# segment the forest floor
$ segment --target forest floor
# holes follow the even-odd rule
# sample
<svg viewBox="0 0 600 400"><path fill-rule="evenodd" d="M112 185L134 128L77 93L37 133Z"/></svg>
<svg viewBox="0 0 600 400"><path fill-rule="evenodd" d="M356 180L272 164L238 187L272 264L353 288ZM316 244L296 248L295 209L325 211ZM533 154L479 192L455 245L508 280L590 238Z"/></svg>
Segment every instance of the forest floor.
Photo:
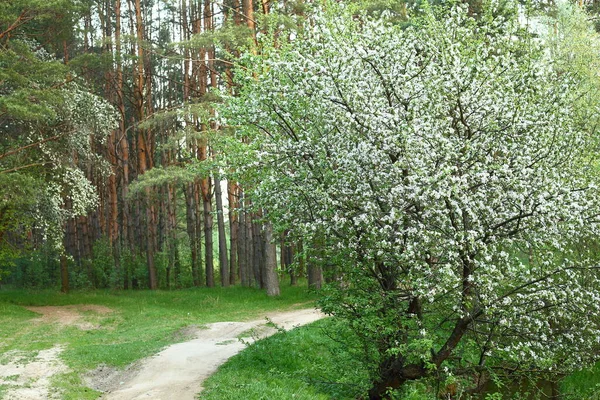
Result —
<svg viewBox="0 0 600 400"><path fill-rule="evenodd" d="M270 299L262 291L246 288L224 288L150 292L146 291L126 292L90 291L63 295L49 291L0 290L0 400L62 399L67 400L102 399L192 399L201 389L202 380L215 371L224 361L244 348L244 343L276 333L279 327L286 329L313 321L321 317L312 307L314 297L303 288L285 287L280 298Z"/></svg>

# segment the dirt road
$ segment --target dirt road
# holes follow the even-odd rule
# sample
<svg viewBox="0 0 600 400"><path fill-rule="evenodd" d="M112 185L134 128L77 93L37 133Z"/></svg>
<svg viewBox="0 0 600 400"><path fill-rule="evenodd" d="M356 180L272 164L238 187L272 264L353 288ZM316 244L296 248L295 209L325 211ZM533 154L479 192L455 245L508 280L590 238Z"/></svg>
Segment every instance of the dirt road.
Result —
<svg viewBox="0 0 600 400"><path fill-rule="evenodd" d="M124 371L114 371L113 376L108 376L107 392L101 399L108 400L139 400L143 399L162 400L193 400L202 389L202 382L229 358L243 349L245 345L238 340L239 335L253 329L254 333L247 341L253 338L264 338L276 332L275 328L266 326L266 319L247 322L221 322L207 325L207 329L198 329L194 339L170 346L154 356L143 360L134 368ZM265 314L269 319L279 327L289 329L312 322L323 317L318 311L311 309Z"/></svg>

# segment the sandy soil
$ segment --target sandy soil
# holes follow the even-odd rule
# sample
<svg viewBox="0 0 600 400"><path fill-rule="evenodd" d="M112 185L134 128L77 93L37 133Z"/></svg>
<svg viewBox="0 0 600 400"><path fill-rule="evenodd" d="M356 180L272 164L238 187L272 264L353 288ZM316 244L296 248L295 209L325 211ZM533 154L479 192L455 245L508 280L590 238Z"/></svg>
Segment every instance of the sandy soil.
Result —
<svg viewBox="0 0 600 400"><path fill-rule="evenodd" d="M4 354L2 358L10 360L8 363L0 365L0 384L7 385L8 389L4 395L2 400L26 400L59 399L61 393L52 393L50 389L50 379L56 374L68 372L68 368L60 361L59 354L63 351L59 345L52 348L41 351L32 359L28 359L26 354L18 352L11 352L11 354Z"/></svg>
<svg viewBox="0 0 600 400"><path fill-rule="evenodd" d="M113 310L107 307L98 305L89 305L48 306L30 307L25 307L26 309L42 315L38 318L34 319L30 322L37 323L55 323L67 326L76 326L83 330L90 330L99 328L99 326L93 324L82 320L83 318L82 312L90 311L102 315L108 314L113 312Z"/></svg>
<svg viewBox="0 0 600 400"><path fill-rule="evenodd" d="M2 397L3 400L36 400L61 398L60 393L53 393L51 388L51 379L54 375L68 372L68 368L60 359L60 353L64 350L59 345L49 349L40 351L34 355L30 352L12 351L2 354L0 358L0 385L6 385L6 391ZM41 316L30 321L35 324L57 324L63 326L75 326L83 330L97 329L99 326L84 320L83 312L91 312L98 315L104 315L114 312L109 308L97 305L70 305L66 306L55 306L25 307Z"/></svg>
<svg viewBox="0 0 600 400"><path fill-rule="evenodd" d="M170 346L154 356L141 361L123 371L119 371L102 366L87 377L87 382L90 387L107 392L101 399L108 400L138 400L142 399L163 400L193 400L202 389L202 382L229 358L242 350L245 346L238 338L241 334L246 342L266 337L276 333L277 329L265 325L267 321L263 319L249 322L223 322L206 325L206 329L197 329L194 339ZM267 314L267 318L281 328L288 329L312 322L323 317L321 313L311 309Z"/></svg>

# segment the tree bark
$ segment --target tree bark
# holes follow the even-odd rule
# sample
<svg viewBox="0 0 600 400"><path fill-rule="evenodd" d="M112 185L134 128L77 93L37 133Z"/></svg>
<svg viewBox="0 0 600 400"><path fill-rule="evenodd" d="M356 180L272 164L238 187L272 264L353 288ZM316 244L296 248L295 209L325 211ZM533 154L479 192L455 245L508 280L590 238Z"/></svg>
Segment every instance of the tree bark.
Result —
<svg viewBox="0 0 600 400"><path fill-rule="evenodd" d="M110 134L107 143L107 156L112 170L108 180L108 200L109 204L108 221L108 235L109 243L113 257L116 277L120 277L122 273L121 270L119 246L119 223L117 175L119 171L119 167L117 155L118 139L120 133L120 129L113 129ZM104 25L105 49L106 53L113 55L112 40L111 2L106 0ZM116 92L117 88L113 83L113 71L108 68L105 77L105 92L109 101L114 104L118 96ZM115 32L115 41L120 36ZM116 15L120 15L120 11L115 11ZM117 1L116 6L121 6ZM118 27L120 30L120 20ZM120 50L120 46L116 49Z"/></svg>
<svg viewBox="0 0 600 400"><path fill-rule="evenodd" d="M308 284L309 288L316 289L321 289L323 281L323 273L321 265L322 261L322 248L323 244L321 238L316 238L313 243L313 246L310 250L310 256L307 260L307 272Z"/></svg>
<svg viewBox="0 0 600 400"><path fill-rule="evenodd" d="M193 183L184 184L184 191L186 202L186 224L190 245L192 269L192 275L193 285L197 287L200 286L200 281L199 266L197 246L196 241L197 241L196 222L196 209Z"/></svg>
<svg viewBox="0 0 600 400"><path fill-rule="evenodd" d="M68 264L66 255L63 253L61 253L60 258L61 280L61 292L64 293L68 293L70 288L69 287L69 283Z"/></svg>
<svg viewBox="0 0 600 400"><path fill-rule="evenodd" d="M252 229L252 261L253 272L256 286L264 290L264 278L263 274L264 264L264 242L262 228L262 224L258 221L260 217L257 215L253 215L251 223Z"/></svg>
<svg viewBox="0 0 600 400"><path fill-rule="evenodd" d="M137 50L137 57L134 95L135 101L135 106L138 122L143 121L150 106L149 91L148 87L149 81L145 75L145 55L142 44L144 40L144 26L142 17L141 0L135 0L135 7ZM148 186L145 190L146 205L144 203L145 209L146 236L146 257L148 272L148 280L149 288L153 290L158 289L158 281L154 257L155 253L156 235L156 224L154 208L152 202L151 190ZM137 140L138 175L143 175L148 169L152 168L152 162L151 141L148 136L150 132L145 129L138 129Z"/></svg>
<svg viewBox="0 0 600 400"><path fill-rule="evenodd" d="M230 238L230 256L229 258L230 284L234 285L236 281L236 277L239 276L238 263L238 233L239 231L237 195L237 184L234 182L228 181L228 192L229 214Z"/></svg>
<svg viewBox="0 0 600 400"><path fill-rule="evenodd" d="M253 285L254 277L254 263L255 259L254 254L255 247L254 246L254 226L252 214L248 211L245 215L246 234L245 249L246 268L248 283L249 287ZM249 202L246 198L247 205L246 206L249 211Z"/></svg>
<svg viewBox="0 0 600 400"><path fill-rule="evenodd" d="M286 241L286 235L284 235L281 244L281 260L282 270L288 272L290 276L290 286L298 286L298 273L294 270L293 265L294 250L292 246Z"/></svg>
<svg viewBox="0 0 600 400"><path fill-rule="evenodd" d="M313 264L309 259L308 266L308 284L309 288L316 289L321 289L323 280L322 268L320 266Z"/></svg>
<svg viewBox="0 0 600 400"><path fill-rule="evenodd" d="M200 280L206 281L205 271L207 269L202 267L202 238L204 235L204 217L203 203L201 183L197 178L193 185L193 189L194 201L196 209L195 215L196 219L196 243L197 247L198 261ZM203 258L206 260L206 257Z"/></svg>
<svg viewBox="0 0 600 400"><path fill-rule="evenodd" d="M215 200L217 211L217 217L219 256L220 278L222 287L228 287L230 283L229 264L227 250L227 241L225 229L223 204L221 184L218 174L215 174Z"/></svg>
<svg viewBox="0 0 600 400"><path fill-rule="evenodd" d="M205 256L206 280L206 286L210 287L214 287L215 284L214 279L213 246L213 227L212 204L212 195L210 178L208 177L202 180L203 209L204 215Z"/></svg>
<svg viewBox="0 0 600 400"><path fill-rule="evenodd" d="M379 400L388 399L388 390L400 388L407 381L419 379L428 376L429 372L421 365L414 364L402 365L402 360L395 358L380 366L380 378L374 382L372 387L369 391L369 400Z"/></svg>
<svg viewBox="0 0 600 400"><path fill-rule="evenodd" d="M247 287L251 285L250 279L250 275L248 271L247 246L248 239L247 235L248 231L247 224L247 213L243 210L238 214L239 218L239 235L237 249L238 253L239 269L240 278L242 286ZM243 204L244 198L243 192L240 189L240 204Z"/></svg>
<svg viewBox="0 0 600 400"><path fill-rule="evenodd" d="M277 271L277 254L276 245L274 241L272 223L266 223L264 228L265 250L265 260L264 264L265 274L265 287L268 296L279 296L280 292L279 281Z"/></svg>
<svg viewBox="0 0 600 400"><path fill-rule="evenodd" d="M246 21L246 25L250 30L254 42L257 43L256 34L256 27L254 17L254 5L252 0L242 0L243 6L243 10Z"/></svg>
<svg viewBox="0 0 600 400"><path fill-rule="evenodd" d="M146 222L148 227L146 237L146 258L149 277L149 287L152 291L158 289L158 280L154 257L155 253L155 249L154 227L155 224L153 212L151 204L151 192L149 187L145 190L148 203L145 206Z"/></svg>

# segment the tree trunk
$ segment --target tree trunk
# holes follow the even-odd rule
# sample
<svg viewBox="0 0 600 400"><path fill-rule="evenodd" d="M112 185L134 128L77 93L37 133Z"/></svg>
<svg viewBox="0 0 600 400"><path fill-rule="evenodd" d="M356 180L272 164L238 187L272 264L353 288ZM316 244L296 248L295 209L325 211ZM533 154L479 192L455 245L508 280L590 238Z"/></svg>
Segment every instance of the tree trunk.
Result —
<svg viewBox="0 0 600 400"><path fill-rule="evenodd" d="M197 246L196 242L198 239L196 229L196 209L194 191L194 184L190 183L184 185L184 191L186 202L186 221L187 229L190 245L192 269L192 277L194 286L200 286L200 279Z"/></svg>
<svg viewBox="0 0 600 400"><path fill-rule="evenodd" d="M149 91L148 87L149 81L145 75L145 55L142 44L144 40L144 26L142 17L141 0L135 0L136 35L137 43L137 58L134 95L135 101L135 108L138 122L143 121L150 106ZM146 246L146 257L148 272L148 278L149 288L153 290L158 288L158 281L154 257L155 253L156 235L156 224L154 208L152 202L151 190L148 186L145 190L146 204L145 203ZM152 145L152 141L149 137L150 131L138 128L137 141L138 171L138 175L143 175L146 171L152 167L152 153L151 149Z"/></svg>
<svg viewBox="0 0 600 400"><path fill-rule="evenodd" d="M297 286L298 282L298 273L294 270L293 266L294 250L292 246L287 242L286 237L285 233L281 242L281 260L282 270L288 272L290 276L290 286Z"/></svg>
<svg viewBox="0 0 600 400"><path fill-rule="evenodd" d="M147 226L146 241L146 258L148 271L149 287L152 291L158 289L158 279L156 270L154 257L155 253L155 247L154 228L155 224L153 212L151 204L149 204L151 200L151 192L149 187L145 190L148 203L146 206L146 222Z"/></svg>
<svg viewBox="0 0 600 400"><path fill-rule="evenodd" d="M309 288L316 289L321 289L323 281L323 274L321 264L322 260L321 249L322 244L317 239L313 245L313 250L310 255L307 261L307 272L308 284Z"/></svg>
<svg viewBox="0 0 600 400"><path fill-rule="evenodd" d="M236 276L239 275L238 266L238 235L239 227L237 206L237 193L236 195L237 183L229 181L228 186L229 219L230 233L230 265L229 269L230 273L230 284L234 285L236 281Z"/></svg>
<svg viewBox="0 0 600 400"><path fill-rule="evenodd" d="M252 227L252 253L253 255L252 260L253 272L256 286L264 290L263 268L264 270L264 242L262 228L262 224L258 221L259 215L253 216L251 225Z"/></svg>
<svg viewBox="0 0 600 400"><path fill-rule="evenodd" d="M203 200L204 221L205 243L205 251L206 283L209 288L214 286L213 235L212 199L211 180L210 175L201 180L201 185ZM213 72L208 70L206 58L206 49L202 48L200 51L199 79L198 88L200 96L204 96L207 92L209 73L212 80ZM201 124L201 130L203 134L200 140L199 151L199 158L201 162L207 160L208 152L208 139L206 135L208 128L206 124ZM213 17L211 9L211 0L204 0L203 16L204 32L208 32L212 31L212 21ZM211 58L209 53L209 59Z"/></svg>
<svg viewBox="0 0 600 400"><path fill-rule="evenodd" d="M265 276L265 287L268 296L279 296L280 292L279 281L277 271L277 256L276 245L274 241L272 223L266 223L264 228L265 250L265 260L264 264Z"/></svg>
<svg viewBox="0 0 600 400"><path fill-rule="evenodd" d="M248 239L247 235L248 231L247 224L247 214L245 211L241 211L238 215L239 215L239 236L237 248L238 253L239 269L240 278L242 286L247 287L251 285L248 265L247 252L247 245ZM243 204L243 195L241 193L240 204Z"/></svg>
<svg viewBox="0 0 600 400"><path fill-rule="evenodd" d="M68 293L70 288L69 287L69 283L68 264L66 255L63 253L61 253L60 258L61 280L61 292L66 293Z"/></svg>
<svg viewBox="0 0 600 400"><path fill-rule="evenodd" d="M78 241L78 237L76 219L71 217L67 222L67 227L66 225L67 233L65 248L66 251L73 256L76 265L81 265L81 258L79 250ZM67 208L69 205L67 202Z"/></svg>
<svg viewBox="0 0 600 400"><path fill-rule="evenodd" d="M254 6L252 0L243 0L243 10L245 17L247 26L250 30L255 45L257 41L256 36L256 27L254 17Z"/></svg>
<svg viewBox="0 0 600 400"><path fill-rule="evenodd" d="M308 284L309 288L316 289L321 289L323 280L323 276L321 266L313 265L309 260L308 267Z"/></svg>
<svg viewBox="0 0 600 400"><path fill-rule="evenodd" d="M129 215L127 203L128 194L129 172L129 148L125 125L125 106L123 94L123 78L120 35L121 35L121 0L115 0L115 46L116 52L115 56L116 60L116 101L119 114L119 136L117 139L121 152L122 184L122 227L124 243L129 243L130 230Z"/></svg>
<svg viewBox="0 0 600 400"><path fill-rule="evenodd" d="M210 177L202 180L204 223L205 249L206 287L214 287L215 284L214 279L213 246L213 227L212 204L212 198Z"/></svg>
<svg viewBox="0 0 600 400"><path fill-rule="evenodd" d="M171 227L170 232L171 250L173 254L173 263L174 273L175 287L178 288L180 287L181 277L181 264L179 254L179 250L177 236L177 202L176 191L174 185L169 185L169 201L170 205L169 218Z"/></svg>
<svg viewBox="0 0 600 400"><path fill-rule="evenodd" d="M204 234L204 217L202 191L201 187L201 183L198 178L193 185L193 192L195 205L196 229L196 240L198 259L200 281L206 281L205 272L206 268L202 268L202 238ZM204 256L204 261L206 258Z"/></svg>
<svg viewBox="0 0 600 400"><path fill-rule="evenodd" d="M90 230L88 225L86 216L81 216L77 218L78 232L80 237L81 259L81 263L85 266L88 280L92 288L97 288L97 283L93 271L91 257L92 259L92 254L90 236Z"/></svg>
<svg viewBox="0 0 600 400"><path fill-rule="evenodd" d="M155 248L159 251L163 251L169 247L168 238L170 234L169 217L168 192L167 184L163 184L158 187L156 192L158 195L156 207L157 212L155 218L157 222L156 227L156 237ZM163 166L169 166L166 161L163 152Z"/></svg>
<svg viewBox="0 0 600 400"><path fill-rule="evenodd" d="M227 252L227 240L225 230L224 215L222 195L221 184L218 174L215 174L215 200L217 211L218 238L219 254L220 278L222 287L228 287L230 278L229 273L229 264Z"/></svg>
<svg viewBox="0 0 600 400"><path fill-rule="evenodd" d="M246 235L245 248L246 270L247 272L248 286L253 286L254 270L254 263L255 259L254 254L254 226L252 218L252 214L248 212L245 215ZM247 209L249 209L248 206L249 203L246 199L247 203Z"/></svg>

